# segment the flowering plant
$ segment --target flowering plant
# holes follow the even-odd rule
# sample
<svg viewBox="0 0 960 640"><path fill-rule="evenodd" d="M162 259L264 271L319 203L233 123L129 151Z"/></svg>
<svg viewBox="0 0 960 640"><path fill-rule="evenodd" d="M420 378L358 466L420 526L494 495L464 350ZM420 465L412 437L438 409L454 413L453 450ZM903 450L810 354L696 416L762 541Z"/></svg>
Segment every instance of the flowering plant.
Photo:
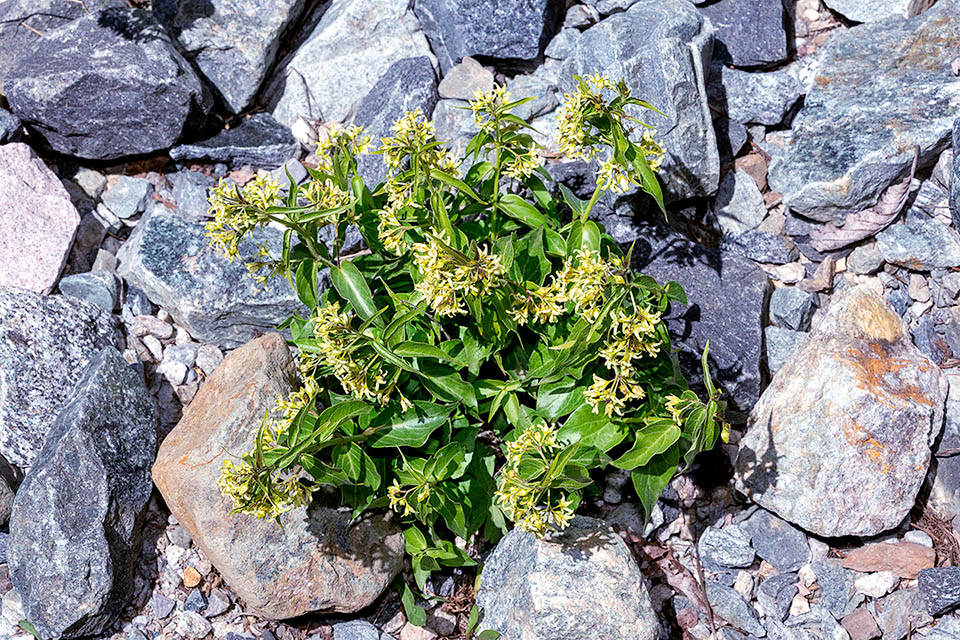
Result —
<svg viewBox="0 0 960 640"><path fill-rule="evenodd" d="M630 259L589 215L600 193L639 187L664 207L655 173L665 152L628 109L653 108L632 96L626 86L596 75L580 79L560 111L559 144L566 155L599 162L597 188L588 202L563 187L555 198L529 125L510 111L527 100L512 101L502 87L476 95L470 106L479 129L462 158L454 158L435 138L433 126L417 112L406 114L377 148L390 170L386 182L371 190L358 174L356 155L371 150L371 140L357 127L340 128L318 143L319 163L304 186L292 183L285 195L266 177L239 188L222 183L211 199L213 218L207 229L214 245L235 256L239 239L253 227L275 222L285 228L282 256L274 257L265 249L249 267L255 276L283 273L312 313L286 322L299 353L300 387L267 415L250 452L224 464L220 485L239 511L270 518L307 501L315 487L332 484L355 513L389 507L399 515L418 584L439 567L474 565L468 545L478 534L495 541L512 523L538 535L566 527L584 492L597 491L590 473L612 466L632 472L633 485L647 514L680 464L712 445L723 429L722 405L706 371L708 398L702 402L681 377L662 317L671 300L686 302L681 287L630 272ZM366 248L343 253L348 226L356 225Z"/></svg>

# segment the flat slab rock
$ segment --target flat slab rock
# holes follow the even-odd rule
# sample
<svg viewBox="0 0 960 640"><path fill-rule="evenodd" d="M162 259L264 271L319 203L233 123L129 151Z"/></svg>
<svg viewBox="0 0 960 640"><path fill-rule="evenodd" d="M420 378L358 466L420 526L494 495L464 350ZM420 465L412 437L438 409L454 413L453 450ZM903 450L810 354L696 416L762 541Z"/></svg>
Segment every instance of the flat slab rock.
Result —
<svg viewBox="0 0 960 640"><path fill-rule="evenodd" d="M58 414L78 381L87 362L102 348L108 346L123 348L123 343L110 314L86 301L57 295L44 296L23 290L0 288L0 452L12 463L20 467L31 467L52 425L52 418Z"/></svg>
<svg viewBox="0 0 960 640"><path fill-rule="evenodd" d="M484 613L480 628L498 630L503 638L523 638L527 640L581 640L585 638L603 638L607 640L655 640L659 623L653 611L643 577L629 549L609 525L599 520L578 516L562 531L543 540L515 528L501 540L485 562L477 595L477 604Z"/></svg>
<svg viewBox="0 0 960 640"><path fill-rule="evenodd" d="M150 472L157 446L157 411L139 373L112 347L106 347L91 358L81 378L52 425L47 441L16 495L10 526L9 560L11 580L22 601L25 616L45 638L74 638L103 632L120 615L134 593L134 579L144 516L153 489Z"/></svg>
<svg viewBox="0 0 960 640"><path fill-rule="evenodd" d="M49 293L55 285L58 277L65 264L80 222L80 217L67 192L58 178L26 144L12 143L0 146L0 286L17 287L41 293Z"/></svg>
<svg viewBox="0 0 960 640"><path fill-rule="evenodd" d="M269 333L232 352L207 380L185 412L183 418L161 445L153 471L154 480L172 513L250 611L272 619L285 619L315 611L355 612L373 602L401 570L404 550L403 534L389 516L370 515L351 523L350 512L321 506L316 498L311 505L287 512L281 517L282 529L276 522L239 514L231 515L232 502L221 495L217 486L222 460L248 452L265 410L272 408L278 396L290 392L296 368L284 339L278 333Z"/></svg>
<svg viewBox="0 0 960 640"><path fill-rule="evenodd" d="M222 131L207 139L177 146L170 150L170 157L177 162L200 161L226 164L234 169L249 165L255 168L276 168L288 160L299 156L300 146L288 127L280 124L268 113L259 113L244 119L235 127Z"/></svg>
<svg viewBox="0 0 960 640"><path fill-rule="evenodd" d="M948 383L941 370L912 344L908 330L887 303L857 287L837 296L825 316L773 378L751 414L736 464L735 487L760 505L808 531L825 536L872 536L897 526L911 509L930 462L931 446L942 425Z"/></svg>
<svg viewBox="0 0 960 640"><path fill-rule="evenodd" d="M793 134L786 147L774 155L769 174L770 187L783 194L786 206L817 221L842 221L845 213L872 206L884 189L909 173L914 146L920 147L920 168L934 164L941 151L949 145L952 125L960 108L960 80L950 70L957 51L943 43L953 41L960 30L960 0L940 0L932 9L912 19L894 18L834 33L818 54L821 64L793 125Z"/></svg>
<svg viewBox="0 0 960 640"><path fill-rule="evenodd" d="M265 243L270 249L279 251L282 231L270 228L255 231L240 247L240 257L231 262L211 247L202 223L190 220L158 203L149 209L117 255L119 261L118 274L130 283L144 291L150 300L164 309L197 340L214 344L222 348L235 348L260 332L273 329L292 313L304 308L284 277L275 276L262 286L249 275L244 265L258 250L256 242Z"/></svg>

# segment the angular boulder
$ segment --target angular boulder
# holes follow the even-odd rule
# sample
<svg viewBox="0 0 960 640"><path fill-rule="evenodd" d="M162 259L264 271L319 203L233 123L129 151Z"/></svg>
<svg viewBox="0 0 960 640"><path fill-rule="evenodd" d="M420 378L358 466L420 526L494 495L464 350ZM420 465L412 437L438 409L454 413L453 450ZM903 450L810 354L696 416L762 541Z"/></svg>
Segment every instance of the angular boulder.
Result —
<svg viewBox="0 0 960 640"><path fill-rule="evenodd" d="M784 0L721 0L699 8L700 12L708 17L718 31L713 58L738 67L764 67L774 65L787 59L789 52L785 25L789 17Z"/></svg>
<svg viewBox="0 0 960 640"><path fill-rule="evenodd" d="M158 0L152 3L152 12L178 42L181 48L220 95L229 110L238 114L250 105L274 61L283 35L299 19L307 0L273 0L267 5L249 0L214 0L206 2L178 2L174 0Z"/></svg>
<svg viewBox="0 0 960 640"><path fill-rule="evenodd" d="M20 467L30 467L51 428L53 419L60 411L91 357L105 346L123 347L122 339L116 330L114 317L89 302L57 295L45 296L22 290L0 288L0 452L12 463Z"/></svg>
<svg viewBox="0 0 960 640"><path fill-rule="evenodd" d="M920 4L915 0L824 0L824 4L832 10L842 15L849 20L862 23L875 22L895 16L902 17L909 17L911 5Z"/></svg>
<svg viewBox="0 0 960 640"><path fill-rule="evenodd" d="M897 526L911 509L930 462L930 448L942 427L948 381L938 367L914 346L902 321L885 301L857 287L836 297L824 317L775 376L751 414L736 465L736 488L761 505L804 529L823 536L871 536Z"/></svg>
<svg viewBox="0 0 960 640"><path fill-rule="evenodd" d="M949 181L949 209L952 221L955 227L960 228L960 116L953 122L952 139L952 147L954 150L953 165Z"/></svg>
<svg viewBox="0 0 960 640"><path fill-rule="evenodd" d="M931 461L927 479L929 487L928 505L939 515L951 520L960 515L960 456L953 455L942 457L934 457ZM945 421L942 435L936 446L935 453L946 452L960 448L960 374L952 373L948 371L946 375L948 382L948 392L945 413Z"/></svg>
<svg viewBox="0 0 960 640"><path fill-rule="evenodd" d="M385 74L393 63L404 58L431 55L427 40L408 11L409 0L346 0L329 6L307 40L275 75L275 80L267 90L273 114L279 122L291 127L301 115L309 120L345 122L354 114L363 98Z"/></svg>
<svg viewBox="0 0 960 640"><path fill-rule="evenodd" d="M115 621L134 594L134 577L144 517L152 489L150 470L156 451L158 422L156 409L138 372L112 347L105 347L92 358L53 424L45 445L17 493L11 517L8 555L12 582L22 600L24 615L45 638L73 638L102 633Z"/></svg>
<svg viewBox="0 0 960 640"><path fill-rule="evenodd" d="M255 168L275 168L292 158L299 158L300 146L288 127L280 124L270 114L260 113L244 119L236 126L222 131L207 139L177 146L170 150L171 158L179 162L198 161L210 163L223 163L233 168L238 168L249 165Z"/></svg>
<svg viewBox="0 0 960 640"><path fill-rule="evenodd" d="M584 638L603 638L607 640L653 640L658 637L658 620L653 611L646 585L630 550L609 525L596 519L579 516L573 519L568 527L541 540L532 534L514 528L501 540L484 564L476 603L484 614L479 627L498 631L502 638L522 638L526 640L580 640Z"/></svg>
<svg viewBox="0 0 960 640"><path fill-rule="evenodd" d="M80 18L49 32L20 57L16 65L3 78L3 86L12 111L58 152L89 159L113 159L128 155L143 154L170 147L186 132L201 124L213 104L210 95L187 61L174 47L169 36L147 11L138 9L108 8Z"/></svg>
<svg viewBox="0 0 960 640"><path fill-rule="evenodd" d="M52 290L67 259L80 223L80 217L68 193L58 178L26 144L13 143L0 146L0 257L0 286L22 288L41 293L48 293Z"/></svg>
<svg viewBox="0 0 960 640"><path fill-rule="evenodd" d="M241 244L240 257L232 262L211 247L203 223L190 220L158 203L147 212L117 255L119 261L118 274L128 282L143 290L151 301L164 309L197 340L214 344L222 348L233 348L242 344L259 332L273 329L293 312L305 309L284 277L272 277L264 286L251 278L243 264L258 252L257 242L279 251L283 232L272 228L257 230Z"/></svg>
<svg viewBox="0 0 960 640"><path fill-rule="evenodd" d="M793 130L785 148L775 154L769 173L769 185L784 196L784 203L793 210L815 220L842 222L847 212L858 211L875 204L880 194L891 184L909 175L915 147L919 147L921 168L932 165L949 144L952 124L960 108L960 80L950 69L957 52L942 43L953 41L960 27L960 0L940 0L931 10L913 19L890 19L836 32L817 54L821 63L802 107L793 122Z"/></svg>
<svg viewBox="0 0 960 640"><path fill-rule="evenodd" d="M315 611L355 612L373 602L401 569L404 550L403 536L389 515L368 515L351 522L350 511L321 506L317 497L309 506L298 508L281 515L281 524L241 514L230 514L233 502L220 494L217 483L223 460L249 451L265 411L272 408L278 396L290 392L297 370L283 337L271 332L232 352L205 382L180 421L161 446L153 470L154 480L172 513L233 590L244 602L247 610L269 618L284 619Z"/></svg>
<svg viewBox="0 0 960 640"><path fill-rule="evenodd" d="M635 96L648 101L665 115L642 109L637 114L642 120L654 127L653 134L665 145L667 154L660 174L666 197L676 199L710 195L717 191L720 169L719 154L706 94L706 76L710 70L713 30L708 20L685 0L641 0L622 13L617 13L586 30L573 46L573 52L564 60L560 78L562 91L572 91L575 87L574 75L587 75L598 71L616 81L624 77Z"/></svg>

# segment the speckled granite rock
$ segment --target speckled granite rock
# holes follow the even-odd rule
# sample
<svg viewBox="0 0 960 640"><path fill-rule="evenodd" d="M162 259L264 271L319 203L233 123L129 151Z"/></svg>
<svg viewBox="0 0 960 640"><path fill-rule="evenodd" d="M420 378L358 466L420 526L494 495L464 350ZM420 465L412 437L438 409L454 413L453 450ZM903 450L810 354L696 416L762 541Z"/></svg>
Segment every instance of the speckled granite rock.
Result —
<svg viewBox="0 0 960 640"><path fill-rule="evenodd" d="M23 288L42 293L49 293L53 288L65 264L80 223L80 217L67 192L58 178L26 144L14 143L0 146L0 286Z"/></svg>
<svg viewBox="0 0 960 640"><path fill-rule="evenodd" d="M775 154L769 173L770 187L783 194L786 206L816 220L842 222L846 213L872 206L884 189L909 173L915 144L920 150L920 168L931 165L949 144L952 124L960 107L960 80L951 73L951 63L957 53L941 43L953 40L960 27L960 0L940 0L931 10L913 19L891 19L834 33L818 54L821 62L803 106L793 122L793 136L783 154Z"/></svg>
<svg viewBox="0 0 960 640"><path fill-rule="evenodd" d="M913 505L930 461L930 447L941 428L948 382L940 370L912 344L903 322L884 301L856 287L836 297L824 318L773 379L751 414L736 465L736 487L756 502L802 528L824 536L873 535L897 526Z"/></svg>
<svg viewBox="0 0 960 640"><path fill-rule="evenodd" d="M960 515L960 456L933 457L927 479L930 486L929 500L928 504L941 516L952 519ZM947 376L949 388L945 413L945 422L942 435L935 452L943 452L960 448L960 375L948 371Z"/></svg>
<svg viewBox="0 0 960 640"><path fill-rule="evenodd" d="M77 385L53 423L46 442L16 496L10 526L9 560L11 579L22 600L24 614L44 638L74 638L102 632L117 618L133 595L136 560L139 553L143 519L152 490L150 471L157 444L157 411L140 376L113 347L106 347L90 359Z"/></svg>
<svg viewBox="0 0 960 640"><path fill-rule="evenodd" d="M775 71L765 72L749 72L730 68L722 64L713 63L708 84L708 93L713 106L727 113L731 120L741 123L756 123L768 125L777 125L781 123L803 94L805 90L800 77L801 71L799 63Z"/></svg>
<svg viewBox="0 0 960 640"><path fill-rule="evenodd" d="M720 0L700 7L700 11L709 18L718 31L713 58L740 67L763 67L772 65L786 60L789 53L785 26L788 16L784 0Z"/></svg>
<svg viewBox="0 0 960 640"><path fill-rule="evenodd" d="M960 228L960 116L953 122L952 141L952 146L955 151L953 160L952 171L950 175L949 209L953 223L956 228Z"/></svg>
<svg viewBox="0 0 960 640"><path fill-rule="evenodd" d="M657 637L658 622L652 608L643 577L629 549L609 525L595 519L577 516L568 528L543 540L514 528L500 542L485 562L477 595L477 604L485 614L481 624L482 628L500 631L502 638L523 638L527 640L580 640L588 637L609 640L652 640Z"/></svg>
<svg viewBox="0 0 960 640"><path fill-rule="evenodd" d="M907 17L910 5L917 4L916 0L824 0L825 5L851 21L863 23L880 21L894 16Z"/></svg>
<svg viewBox="0 0 960 640"><path fill-rule="evenodd" d="M148 12L138 9L110 8L80 18L46 34L41 43L36 43L3 78L3 86L12 111L59 152L90 159L112 159L127 155L148 153L171 146L185 131L201 124L213 104L209 93L186 60L176 50L167 34Z"/></svg>
<svg viewBox="0 0 960 640"><path fill-rule="evenodd" d="M250 277L244 265L257 251L256 242L262 242L279 251L283 232L270 228L256 231L241 246L239 259L231 262L211 248L202 223L188 220L160 204L155 204L144 216L118 254L118 275L144 291L152 302L167 310L195 339L225 348L235 348L259 332L273 329L293 312L303 308L295 293L283 277L274 277L263 286Z"/></svg>
<svg viewBox="0 0 960 640"><path fill-rule="evenodd" d="M877 234L877 247L886 262L903 266L913 270L928 271L933 269L960 266L960 234L954 229L938 220L924 217L916 217L903 224L894 224Z"/></svg>
<svg viewBox="0 0 960 640"><path fill-rule="evenodd" d="M275 168L292 158L298 158L300 153L300 145L287 127L277 122L270 114L260 113L244 119L236 126L220 132L208 139L176 146L170 152L171 158L179 162L198 161L213 163L223 163L234 168L250 165L255 168Z"/></svg>
<svg viewBox="0 0 960 640"><path fill-rule="evenodd" d="M351 524L350 512L321 506L317 497L310 506L292 510L281 517L282 528L273 521L229 513L233 503L221 495L216 483L224 458L247 451L265 410L272 407L278 395L289 392L296 368L286 344L279 334L269 333L232 352L207 380L185 412L182 420L161 445L152 475L168 507L234 592L244 601L246 609L269 618L284 619L315 611L355 612L373 602L401 569L404 550L403 536L389 515L368 515Z"/></svg>
<svg viewBox="0 0 960 640"><path fill-rule="evenodd" d="M21 120L5 109L0 108L0 144L4 144L18 140L21 134L22 126Z"/></svg>
<svg viewBox="0 0 960 640"><path fill-rule="evenodd" d="M644 110L638 115L655 129L655 135L665 143L667 154L660 176L668 199L714 194L717 190L720 170L719 156L706 94L706 75L709 71L713 32L708 21L684 0L641 0L624 12L613 15L585 31L573 46L573 51L564 61L560 76L562 91L571 91L574 85L573 75L586 75L598 71L613 78L625 78L635 96L646 100L662 112L664 116Z"/></svg>
<svg viewBox="0 0 960 640"><path fill-rule="evenodd" d="M27 291L0 287L0 452L12 463L21 467L32 465L56 416L79 379L85 365L96 352L108 345L122 348L123 343L115 328L115 320L107 313L88 302L56 295L44 296Z"/></svg>
<svg viewBox="0 0 960 640"><path fill-rule="evenodd" d="M281 42L281 37L302 13L307 0L271 0L268 6L254 0L208 0L204 2L178 2L174 0L155 0L152 4L153 13L167 28L199 70L221 95L226 105L235 114L249 106L271 67Z"/></svg>

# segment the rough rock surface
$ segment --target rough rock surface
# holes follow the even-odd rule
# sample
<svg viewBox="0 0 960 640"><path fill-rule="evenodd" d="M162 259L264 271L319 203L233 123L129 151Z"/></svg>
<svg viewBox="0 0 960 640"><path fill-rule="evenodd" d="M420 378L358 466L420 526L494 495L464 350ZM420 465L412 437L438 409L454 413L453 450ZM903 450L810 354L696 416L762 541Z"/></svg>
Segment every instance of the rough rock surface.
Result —
<svg viewBox="0 0 960 640"><path fill-rule="evenodd" d="M698 9L708 17L717 30L716 41L713 58L739 67L759 67L768 66L784 61L788 57L787 34L784 25L788 17L784 0L721 0Z"/></svg>
<svg viewBox="0 0 960 640"><path fill-rule="evenodd" d="M728 234L734 234L756 228L768 214L764 199L755 181L746 171L738 170L728 172L720 184L714 206L714 213L721 230Z"/></svg>
<svg viewBox="0 0 960 640"><path fill-rule="evenodd" d="M7 110L0 108L0 144L5 144L16 141L20 136L22 129L22 121Z"/></svg>
<svg viewBox="0 0 960 640"><path fill-rule="evenodd" d="M251 0L209 0L202 2L178 2L174 0L156 0L152 5L153 13L179 43L182 49L208 81L213 85L222 97L225 104L232 112L238 113L250 105L272 65L281 42L281 37L302 12L307 0L272 0L268 7Z"/></svg>
<svg viewBox="0 0 960 640"><path fill-rule="evenodd" d="M960 457L956 456L935 457L931 462L928 478L930 486L929 503L940 516L952 519L960 514ZM960 375L948 372L947 376L949 388L945 413L945 422L941 438L935 452L943 452L960 448Z"/></svg>
<svg viewBox="0 0 960 640"><path fill-rule="evenodd" d="M67 192L57 177L26 144L14 143L0 146L0 286L15 287L48 294L53 288L66 261L80 222L80 217Z"/></svg>
<svg viewBox="0 0 960 640"><path fill-rule="evenodd" d="M2 80L12 110L58 152L90 159L112 159L127 155L148 153L169 147L187 130L201 123L212 105L209 93L185 59L177 52L165 31L148 12L138 9L109 8L86 16L48 33L44 39L21 57L16 65Z"/></svg>
<svg viewBox="0 0 960 640"><path fill-rule="evenodd" d="M223 163L233 168L239 168L245 165L250 165L257 168L271 168L278 167L291 158L298 157L300 150L299 144L288 128L275 120L270 114L259 113L242 120L240 124L230 129L224 130L205 140L175 146L170 152L171 159L178 161L204 161L214 163Z"/></svg>
<svg viewBox="0 0 960 640"><path fill-rule="evenodd" d="M711 68L708 90L711 105L727 113L730 119L739 123L757 123L767 125L780 125L805 91L800 76L801 69L794 65L775 71L759 73L750 73L715 63Z"/></svg>
<svg viewBox="0 0 960 640"><path fill-rule="evenodd" d="M44 296L21 290L0 288L0 452L12 463L20 467L31 466L51 426L53 417L57 415L78 380L88 360L100 349L108 345L123 348L111 316L88 302L56 295Z"/></svg>
<svg viewBox="0 0 960 640"><path fill-rule="evenodd" d="M871 207L888 186L908 175L916 145L920 149L920 168L932 164L949 142L952 124L960 107L960 79L951 73L951 63L957 53L941 43L953 40L960 26L960 0L941 0L930 10L914 19L892 19L835 33L818 53L821 62L803 106L793 122L792 138L770 166L769 179L771 187L783 195L785 204L803 215L822 221L842 221L845 213Z"/></svg>
<svg viewBox="0 0 960 640"><path fill-rule="evenodd" d="M444 73L466 56L480 55L493 58L531 60L537 57L555 30L562 8L556 0L418 0L413 7Z"/></svg>
<svg viewBox="0 0 960 640"><path fill-rule="evenodd" d="M954 152L952 171L950 177L949 207L951 218L955 226L960 228L960 116L953 122L952 141L952 147L955 151Z"/></svg>
<svg viewBox="0 0 960 640"><path fill-rule="evenodd" d="M293 510L281 516L282 529L273 521L229 513L233 503L221 495L216 483L224 458L246 452L266 409L271 408L279 394L289 393L296 367L281 335L271 332L232 352L212 374L186 410L181 421L161 445L153 471L154 480L170 510L249 610L269 618L284 619L319 610L347 612L357 611L374 601L401 569L404 543L399 529L387 516L371 515L351 524L350 512L321 506L317 497L311 505Z"/></svg>
<svg viewBox="0 0 960 640"><path fill-rule="evenodd" d="M930 447L942 425L947 382L939 368L913 346L903 322L884 301L856 287L836 298L820 323L776 375L751 414L736 465L736 487L760 505L807 530L824 536L873 535L897 526L913 505L930 460Z"/></svg>
<svg viewBox="0 0 960 640"><path fill-rule="evenodd" d="M282 69L275 73L276 78L268 90L274 116L281 123L291 127L299 116L312 120L345 122L353 115L363 98L385 74L394 62L406 58L430 54L429 46L415 19L411 21L407 13L409 2L405 0L347 0L330 5L309 37Z"/></svg>
<svg viewBox="0 0 960 640"><path fill-rule="evenodd" d="M935 219L923 217L916 217L903 224L893 225L877 234L877 246L885 261L915 270L928 271L933 269L960 266L960 234L949 226Z"/></svg>
<svg viewBox="0 0 960 640"><path fill-rule="evenodd" d="M135 564L139 552L143 519L152 490L150 471L157 445L157 413L140 376L113 347L106 347L91 358L79 381L54 422L35 465L26 476L16 496L10 524L9 560L11 579L22 600L24 615L45 638L73 638L103 632L120 613L133 595Z"/></svg>
<svg viewBox="0 0 960 640"><path fill-rule="evenodd" d="M564 61L560 77L562 91L573 90L573 75L586 75L598 71L612 78L625 78L634 95L648 101L665 115L645 110L638 114L642 120L655 127L655 135L666 145L667 155L660 174L667 198L682 198L713 194L718 188L720 164L716 140L706 96L706 75L709 71L712 34L708 21L687 2L680 0L641 0L625 12L616 14L585 31L576 42L572 54Z"/></svg>
<svg viewBox="0 0 960 640"><path fill-rule="evenodd" d="M240 257L232 263L209 246L203 224L191 221L157 203L145 215L118 254L120 276L145 292L151 301L166 309L195 339L225 348L237 347L258 332L273 329L292 313L302 307L294 291L282 277L275 277L262 286L250 277L243 263L257 252L256 242L264 242L273 250L279 250L283 232L270 228L254 232L251 239L241 244Z"/></svg>
<svg viewBox="0 0 960 640"><path fill-rule="evenodd" d="M424 56L400 60L392 64L384 75L360 103L353 121L356 125L364 126L375 142L390 135L390 127L407 112L417 109L427 118L431 118L439 97L435 72L429 58ZM371 188L385 179L387 170L381 154L369 154L358 157L359 171Z"/></svg>
<svg viewBox="0 0 960 640"><path fill-rule="evenodd" d="M889 18L893 16L907 17L910 6L917 4L916 0L824 0L824 4L851 21L863 23L875 22Z"/></svg>
<svg viewBox="0 0 960 640"><path fill-rule="evenodd" d="M652 640L657 637L657 622L643 578L629 549L609 525L591 518L576 516L568 528L543 540L518 529L510 531L485 561L476 603L485 614L480 627L499 631L502 638L523 638L529 640L580 640L589 636L613 640Z"/></svg>
<svg viewBox="0 0 960 640"><path fill-rule="evenodd" d="M940 615L960 604L960 567L945 566L925 569L919 572L918 579L918 586L928 613L935 616Z"/></svg>

